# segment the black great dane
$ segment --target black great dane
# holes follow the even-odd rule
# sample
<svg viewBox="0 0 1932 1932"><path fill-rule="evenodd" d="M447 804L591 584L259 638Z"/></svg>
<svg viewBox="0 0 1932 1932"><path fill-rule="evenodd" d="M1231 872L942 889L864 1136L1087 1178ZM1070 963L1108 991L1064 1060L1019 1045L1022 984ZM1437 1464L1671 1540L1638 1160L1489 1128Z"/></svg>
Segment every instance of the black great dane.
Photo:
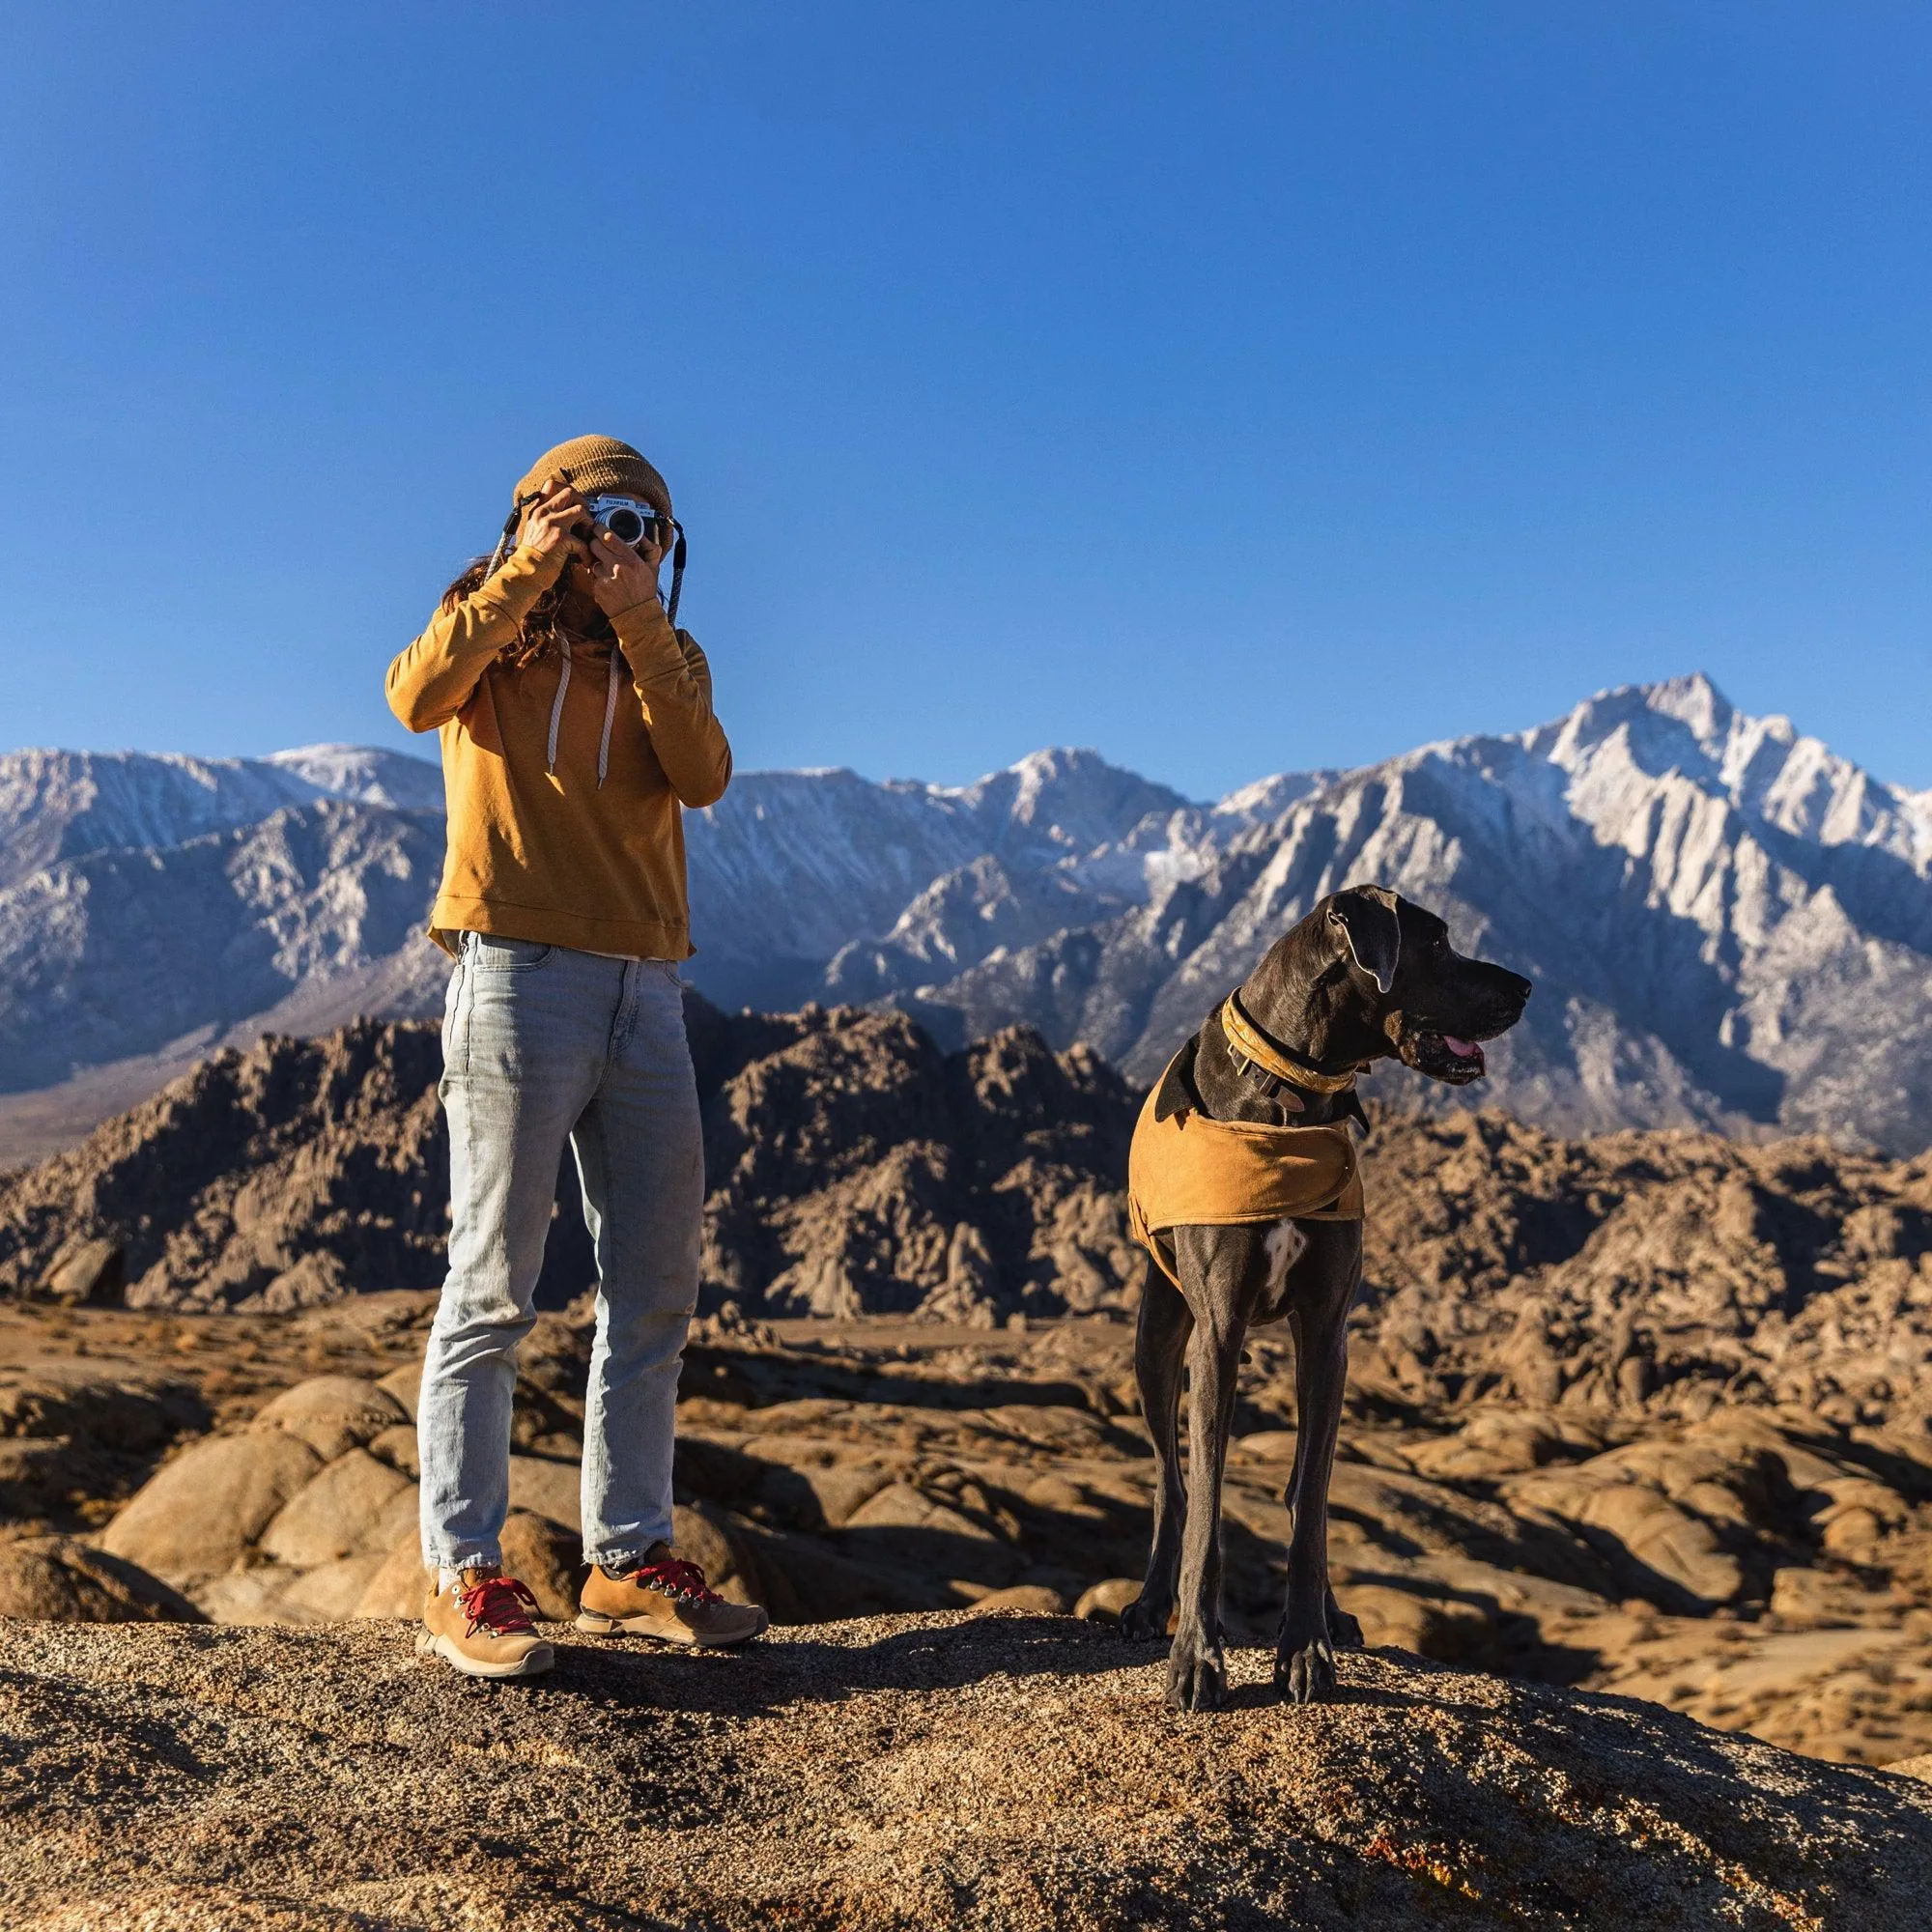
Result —
<svg viewBox="0 0 1932 1932"><path fill-rule="evenodd" d="M1334 1648L1360 1644L1360 1627L1338 1607L1327 1579L1326 1500L1345 1388L1347 1315L1361 1279L1363 1221L1328 1218L1172 1227L1175 1281L1151 1262L1139 1313L1135 1369L1158 1466L1151 1548L1143 1594L1122 1618L1130 1638L1161 1638L1178 1607L1167 1676L1167 1704L1189 1711L1218 1707L1227 1689L1221 1633L1221 1485L1244 1339L1248 1328L1287 1318L1296 1350L1296 1453L1286 1500L1290 1514L1289 1577L1274 1671L1278 1690L1299 1704L1334 1695ZM1442 918L1380 887L1356 887L1329 895L1274 945L1230 1003L1220 1007L1171 1065L1148 1110L1153 1120L1194 1111L1213 1122L1334 1127L1351 1118L1366 1126L1351 1077L1377 1060L1391 1057L1430 1078L1460 1087L1485 1074L1481 1041L1500 1036L1520 1018L1532 983L1507 969L1458 954ZM1177 1430L1184 1369L1190 1397L1189 1459L1183 1489Z"/></svg>

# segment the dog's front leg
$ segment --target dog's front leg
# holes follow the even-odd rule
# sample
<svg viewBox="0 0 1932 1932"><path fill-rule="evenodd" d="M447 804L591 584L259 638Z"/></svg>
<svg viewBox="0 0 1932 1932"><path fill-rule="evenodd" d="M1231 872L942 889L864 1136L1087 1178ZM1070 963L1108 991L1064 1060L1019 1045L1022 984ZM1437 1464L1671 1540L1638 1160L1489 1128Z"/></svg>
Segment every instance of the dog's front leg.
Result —
<svg viewBox="0 0 1932 1932"><path fill-rule="evenodd" d="M1222 1557L1221 1500L1226 1451L1231 1428L1245 1322L1232 1289L1235 1257L1225 1251L1214 1256L1201 1290L1199 1314L1189 1347L1189 1459L1178 1624L1170 1655L1166 1701L1171 1708L1188 1711L1214 1709L1226 1700L1226 1675L1221 1628Z"/></svg>
<svg viewBox="0 0 1932 1932"><path fill-rule="evenodd" d="M1332 1224L1338 1234L1323 1228L1309 1258L1296 1322L1297 1445L1293 1476L1286 1499L1292 1520L1287 1598L1277 1647L1275 1681L1282 1693L1296 1703L1325 1701L1335 1693L1334 1647L1347 1631L1329 1586L1326 1539L1327 1497L1342 1409L1347 1369L1347 1316L1360 1273L1359 1230L1350 1224Z"/></svg>
<svg viewBox="0 0 1932 1932"><path fill-rule="evenodd" d="M1135 1365L1144 1419L1151 1441L1156 1465L1151 1544L1142 1596L1122 1613L1122 1634L1138 1640L1165 1639L1174 1604L1182 1530L1187 1512L1179 1457L1179 1415L1188 1338L1194 1321L1183 1297L1165 1273L1150 1260L1143 1287L1136 1335Z"/></svg>
<svg viewBox="0 0 1932 1932"><path fill-rule="evenodd" d="M1324 1608L1328 1636L1335 1649L1359 1649L1365 1646L1360 1621L1338 1605L1331 1583L1325 1592ZM1299 1313L1290 1319L1297 1369L1297 1418L1306 1411L1311 1369ZM1284 1498L1290 1517L1291 1541L1309 1438L1306 1430L1297 1426L1293 1468ZM1281 1629L1286 1627L1286 1605ZM1281 1640L1281 1630L1277 1632L1277 1645Z"/></svg>

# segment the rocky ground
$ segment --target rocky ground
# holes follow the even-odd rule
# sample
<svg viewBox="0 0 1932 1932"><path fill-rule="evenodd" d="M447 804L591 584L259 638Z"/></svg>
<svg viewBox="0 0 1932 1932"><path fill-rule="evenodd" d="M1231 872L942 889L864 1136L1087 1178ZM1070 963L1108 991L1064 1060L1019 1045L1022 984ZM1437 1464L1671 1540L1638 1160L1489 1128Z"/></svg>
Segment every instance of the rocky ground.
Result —
<svg viewBox="0 0 1932 1932"><path fill-rule="evenodd" d="M1339 1591L1377 1642L1529 1681L1635 1693L1821 1757L1881 1764L1932 1751L1932 1164L1889 1162L1807 1141L1753 1148L1683 1132L1562 1141L1491 1114L1428 1122L1379 1117L1367 1154L1371 1220L1331 1538ZM901 1015L840 1010L729 1017L692 1007L709 1173L701 1332L684 1382L678 1535L730 1593L766 1601L781 1624L1002 1605L1106 1618L1131 1594L1145 1555L1151 1467L1130 1372L1129 1314L1142 1264L1124 1239L1118 1184L1135 1094L1091 1054L1055 1055L1020 1028L948 1056ZM219 1057L68 1153L0 1183L0 1612L311 1624L407 1613L414 1603L414 1374L440 1262L446 1172L431 1029L368 1025ZM558 1215L519 1404L512 1547L549 1608L570 1603L589 1259L580 1224ZM1230 1616L1237 1633L1264 1634L1275 1613L1294 1406L1284 1339L1259 1334L1245 1369L1229 1498Z"/></svg>
<svg viewBox="0 0 1932 1932"><path fill-rule="evenodd" d="M1693 1420L1509 1398L1438 1407L1400 1401L1363 1373L1335 1475L1332 1547L1338 1592L1375 1643L1530 1682L1632 1693L1816 1756L1880 1765L1932 1752L1932 1458L1921 1438L1777 1406L1722 1406ZM1128 1328L1097 1317L991 1331L889 1320L731 1326L713 1317L689 1353L680 1419L678 1539L731 1597L767 1603L781 1625L948 1607L1110 1618L1134 1594L1145 1556L1151 1463L1133 1403ZM412 1405L429 1295L392 1293L285 1315L192 1316L14 1304L0 1309L0 1469L7 1471L0 1614L71 1618L207 1616L225 1623L316 1623L412 1613L418 1600ZM508 1548L550 1615L571 1610L585 1330L582 1308L544 1317L525 1352ZM1285 1352L1259 1337L1244 1374L1228 1501L1230 1626L1242 1639L1265 1638L1278 1604L1293 1408Z"/></svg>
<svg viewBox="0 0 1932 1932"><path fill-rule="evenodd" d="M1294 1711L1272 1700L1261 1652L1236 1653L1235 1707L1208 1719L1176 1719L1161 1708L1158 1660L1097 1625L1016 1614L972 1618L953 1612L781 1630L741 1657L666 1655L636 1639L566 1645L551 1679L480 1687L415 1661L400 1625L271 1629L16 1627L0 1689L0 1918L23 1932L156 1926L179 1932L569 1931L641 1926L884 1928L1380 1927L1414 1932L1453 1926L1918 1928L1932 1889L1932 1790L1913 1779L1819 1764L1623 1699L1594 1698L1378 1656L1344 1659L1345 1702Z"/></svg>

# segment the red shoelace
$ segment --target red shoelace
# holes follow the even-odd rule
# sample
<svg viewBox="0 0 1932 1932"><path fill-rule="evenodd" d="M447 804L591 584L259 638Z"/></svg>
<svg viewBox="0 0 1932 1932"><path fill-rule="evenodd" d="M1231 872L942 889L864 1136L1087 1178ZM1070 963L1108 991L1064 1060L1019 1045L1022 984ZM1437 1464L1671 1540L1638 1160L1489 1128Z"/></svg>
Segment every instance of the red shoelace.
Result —
<svg viewBox="0 0 1932 1932"><path fill-rule="evenodd" d="M695 1602L700 1604L719 1604L724 1601L709 1588L701 1569L694 1563L671 1557L641 1563L633 1574L639 1585L667 1596L677 1602Z"/></svg>
<svg viewBox="0 0 1932 1932"><path fill-rule="evenodd" d="M472 1635L482 1627L496 1634L520 1634L533 1630L531 1612L538 1607L531 1592L519 1579L494 1575L459 1589L458 1602L469 1622L466 1634Z"/></svg>

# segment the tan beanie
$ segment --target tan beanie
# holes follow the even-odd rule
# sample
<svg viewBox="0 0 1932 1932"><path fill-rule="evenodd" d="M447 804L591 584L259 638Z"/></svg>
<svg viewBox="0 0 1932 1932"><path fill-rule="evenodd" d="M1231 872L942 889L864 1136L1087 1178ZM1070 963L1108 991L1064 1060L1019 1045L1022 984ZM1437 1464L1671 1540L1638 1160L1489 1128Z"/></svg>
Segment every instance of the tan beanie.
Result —
<svg viewBox="0 0 1932 1932"><path fill-rule="evenodd" d="M602 494L625 495L647 501L668 519L673 514L668 486L658 470L628 443L608 437L588 436L570 440L547 451L517 484L516 497L520 500L557 482L567 482L586 498Z"/></svg>

